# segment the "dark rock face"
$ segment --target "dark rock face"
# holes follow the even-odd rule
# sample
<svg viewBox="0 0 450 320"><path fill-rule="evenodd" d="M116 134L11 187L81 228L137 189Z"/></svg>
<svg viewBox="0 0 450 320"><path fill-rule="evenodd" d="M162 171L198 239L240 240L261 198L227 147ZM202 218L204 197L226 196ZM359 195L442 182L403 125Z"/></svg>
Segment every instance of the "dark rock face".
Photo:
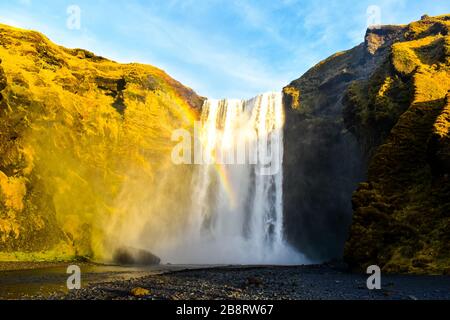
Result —
<svg viewBox="0 0 450 320"><path fill-rule="evenodd" d="M370 28L366 34L364 43L368 53L369 52L372 55L376 54L379 49L384 50L388 49L390 45L397 41L401 41L403 39L403 35L404 27L392 25L394 26L385 25L387 26Z"/></svg>
<svg viewBox="0 0 450 320"><path fill-rule="evenodd" d="M0 91L6 88L7 84L7 81L3 68L1 68L1 66L0 67ZM0 65L1 65L1 58L0 60Z"/></svg>
<svg viewBox="0 0 450 320"><path fill-rule="evenodd" d="M3 95L1 92L2 91L6 88L7 84L7 79L3 69L1 66L1 58L0 61L0 110L2 110L5 106Z"/></svg>
<svg viewBox="0 0 450 320"><path fill-rule="evenodd" d="M284 102L286 114L284 145L284 202L285 226L288 241L312 259L322 261L342 257L344 247L352 217L351 196L358 183L364 180L365 175L366 159L363 150L354 135L347 129L343 114L346 90L351 83L369 78L388 56L388 47L399 32L400 27L389 27L385 29L369 29L364 43L350 50L336 54L318 64L284 89Z"/></svg>
<svg viewBox="0 0 450 320"><path fill-rule="evenodd" d="M288 240L304 253L314 260L322 261L341 256L349 225L351 221L351 204L349 200L357 182L362 180L361 165L358 146L354 138L348 133L342 133L343 125L327 119L321 119L314 121L301 120L296 114L287 114L287 128L285 135L284 180L284 201L285 227ZM296 127L293 121L297 121L300 126ZM341 161L336 159L346 159Z"/></svg>
<svg viewBox="0 0 450 320"><path fill-rule="evenodd" d="M124 93L123 93L126 88L126 81L123 77L118 79L114 79L102 77L96 77L96 81L98 88L106 92L106 94L114 98L112 105L119 113L123 115L126 108L124 97Z"/></svg>
<svg viewBox="0 0 450 320"><path fill-rule="evenodd" d="M139 265L143 266L148 265L156 265L160 264L160 258L149 252L144 250L128 247L124 247L116 250L113 256L113 262L122 265Z"/></svg>

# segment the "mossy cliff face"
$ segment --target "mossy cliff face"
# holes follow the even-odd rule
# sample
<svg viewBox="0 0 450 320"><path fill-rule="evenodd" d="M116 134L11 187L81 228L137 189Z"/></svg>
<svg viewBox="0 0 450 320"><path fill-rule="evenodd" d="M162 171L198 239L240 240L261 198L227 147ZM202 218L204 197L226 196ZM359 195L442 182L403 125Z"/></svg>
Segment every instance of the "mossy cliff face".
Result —
<svg viewBox="0 0 450 320"><path fill-rule="evenodd" d="M191 128L203 99L158 69L151 66L135 64L122 65L79 49L66 49L52 43L41 34L0 25L0 259L68 259L78 256L102 257L108 255L108 245L123 241L130 245L151 222L151 218L141 219L154 214L162 220L164 214L170 212L175 216L186 199L177 196L176 201L160 198L149 199L148 194L157 194L163 184L169 195L188 187L190 168L171 166L170 153L174 144L171 140L172 130L182 128Z"/></svg>
<svg viewBox="0 0 450 320"><path fill-rule="evenodd" d="M449 16L425 17L420 21L404 26L386 26L368 30L364 43L350 50L336 54L318 64L284 89L286 113L284 171L284 206L288 239L312 258L319 260L341 257L345 246L345 259L352 268L360 270L371 264L380 265L384 271L399 272L447 272L450 265L449 228L449 117L447 92L450 88L448 32Z"/></svg>
<svg viewBox="0 0 450 320"><path fill-rule="evenodd" d="M390 53L386 60L369 79L352 83L346 95L345 121L348 127L357 137L369 157L367 182L361 183L353 198L354 218L345 252L345 260L355 269L362 270L369 265L378 264L385 272L434 273L450 273L450 125L450 35L450 16L428 17L404 27L401 38L390 47Z"/></svg>

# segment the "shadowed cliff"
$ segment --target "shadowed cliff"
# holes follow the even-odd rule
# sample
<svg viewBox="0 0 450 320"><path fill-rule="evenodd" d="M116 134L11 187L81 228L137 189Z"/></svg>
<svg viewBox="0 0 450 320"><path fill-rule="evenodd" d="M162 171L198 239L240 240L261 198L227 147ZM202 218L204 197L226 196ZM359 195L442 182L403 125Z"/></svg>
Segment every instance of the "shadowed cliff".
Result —
<svg viewBox="0 0 450 320"><path fill-rule="evenodd" d="M420 21L404 26L386 26L368 29L364 43L348 51L336 54L320 63L284 89L286 106L284 201L287 233L290 241L313 258L320 260L341 257L346 239L345 258L352 268L362 270L368 265L377 264L386 271L397 272L436 273L447 272L449 264L448 236L450 232L448 218L450 197L448 176L449 164L449 125L447 92L450 88L449 63L449 16L431 17L424 16ZM353 195L353 224L350 198L358 183L365 180Z"/></svg>
<svg viewBox="0 0 450 320"><path fill-rule="evenodd" d="M357 185L364 178L365 156L354 135L345 127L343 111L343 101L347 89L352 82L369 78L376 68L380 66L389 54L389 46L401 33L402 27L388 26L381 29L368 30L365 42L350 50L337 53L316 65L284 89L284 99L286 111L284 167L284 210L288 240L314 260L323 261L341 257L351 221L351 196Z"/></svg>

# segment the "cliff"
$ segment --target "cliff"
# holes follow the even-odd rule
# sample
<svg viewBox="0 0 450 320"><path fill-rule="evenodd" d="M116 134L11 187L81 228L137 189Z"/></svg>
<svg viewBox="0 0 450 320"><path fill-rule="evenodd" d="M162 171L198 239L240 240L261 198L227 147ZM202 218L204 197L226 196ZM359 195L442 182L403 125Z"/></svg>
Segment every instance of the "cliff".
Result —
<svg viewBox="0 0 450 320"><path fill-rule="evenodd" d="M286 228L290 242L314 259L321 261L342 256L345 243L345 259L353 269L363 270L367 265L376 264L390 272L446 272L449 266L448 236L450 232L448 220L449 206L449 193L448 172L449 164L448 101L447 92L450 88L448 34L449 16L431 17L424 16L420 21L404 26L386 26L367 30L364 43L350 50L336 54L318 64L284 89L286 110L285 145L285 173L284 180ZM359 182L359 188L351 197Z"/></svg>
<svg viewBox="0 0 450 320"><path fill-rule="evenodd" d="M344 112L347 125L365 148L371 150L367 173L367 182L360 184L352 199L354 212L353 222L345 252L345 257L350 266L356 269L362 269L371 264L378 264L385 272L420 273L450 273L450 146L449 142L450 112L450 34L450 16L424 17L419 21L410 24L403 29L401 38L391 46L388 58L368 80L353 83L347 93L347 106Z"/></svg>
<svg viewBox="0 0 450 320"><path fill-rule="evenodd" d="M136 217L150 215L152 210L159 210L160 215L170 210L174 215L187 199L179 198L177 206L161 199L149 200L147 194L163 192L160 181L164 179L167 193L187 186L191 169L181 167L176 169L170 166L171 134L174 129L191 127L204 100L156 67L137 64L119 64L81 49L67 49L54 44L41 34L0 25L0 260L33 260L72 259L78 256L89 257L102 257L114 243L133 240L124 238L125 228L132 228L135 239L145 226L129 225L129 221L147 221ZM136 207L139 202L145 207Z"/></svg>
<svg viewBox="0 0 450 320"><path fill-rule="evenodd" d="M344 99L347 89L353 82L368 79L389 55L389 47L401 32L401 27L388 26L381 29L368 30L365 42L350 50L337 53L316 65L284 89L284 103L286 111L286 118L284 148L284 210L288 240L312 259L319 262L342 257L344 245L351 220L351 205L350 198L358 183L365 178L365 156L354 134L349 131L344 120Z"/></svg>

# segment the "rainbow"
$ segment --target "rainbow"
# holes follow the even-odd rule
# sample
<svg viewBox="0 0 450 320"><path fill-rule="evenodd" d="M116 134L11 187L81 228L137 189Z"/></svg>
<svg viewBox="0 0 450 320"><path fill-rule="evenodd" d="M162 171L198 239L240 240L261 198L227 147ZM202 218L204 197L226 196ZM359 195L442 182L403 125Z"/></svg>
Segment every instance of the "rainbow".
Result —
<svg viewBox="0 0 450 320"><path fill-rule="evenodd" d="M236 206L236 196L234 192L233 188L230 182L227 171L224 165L220 164L214 164L214 167L220 180L222 186L228 197L230 206L231 208L235 208Z"/></svg>

